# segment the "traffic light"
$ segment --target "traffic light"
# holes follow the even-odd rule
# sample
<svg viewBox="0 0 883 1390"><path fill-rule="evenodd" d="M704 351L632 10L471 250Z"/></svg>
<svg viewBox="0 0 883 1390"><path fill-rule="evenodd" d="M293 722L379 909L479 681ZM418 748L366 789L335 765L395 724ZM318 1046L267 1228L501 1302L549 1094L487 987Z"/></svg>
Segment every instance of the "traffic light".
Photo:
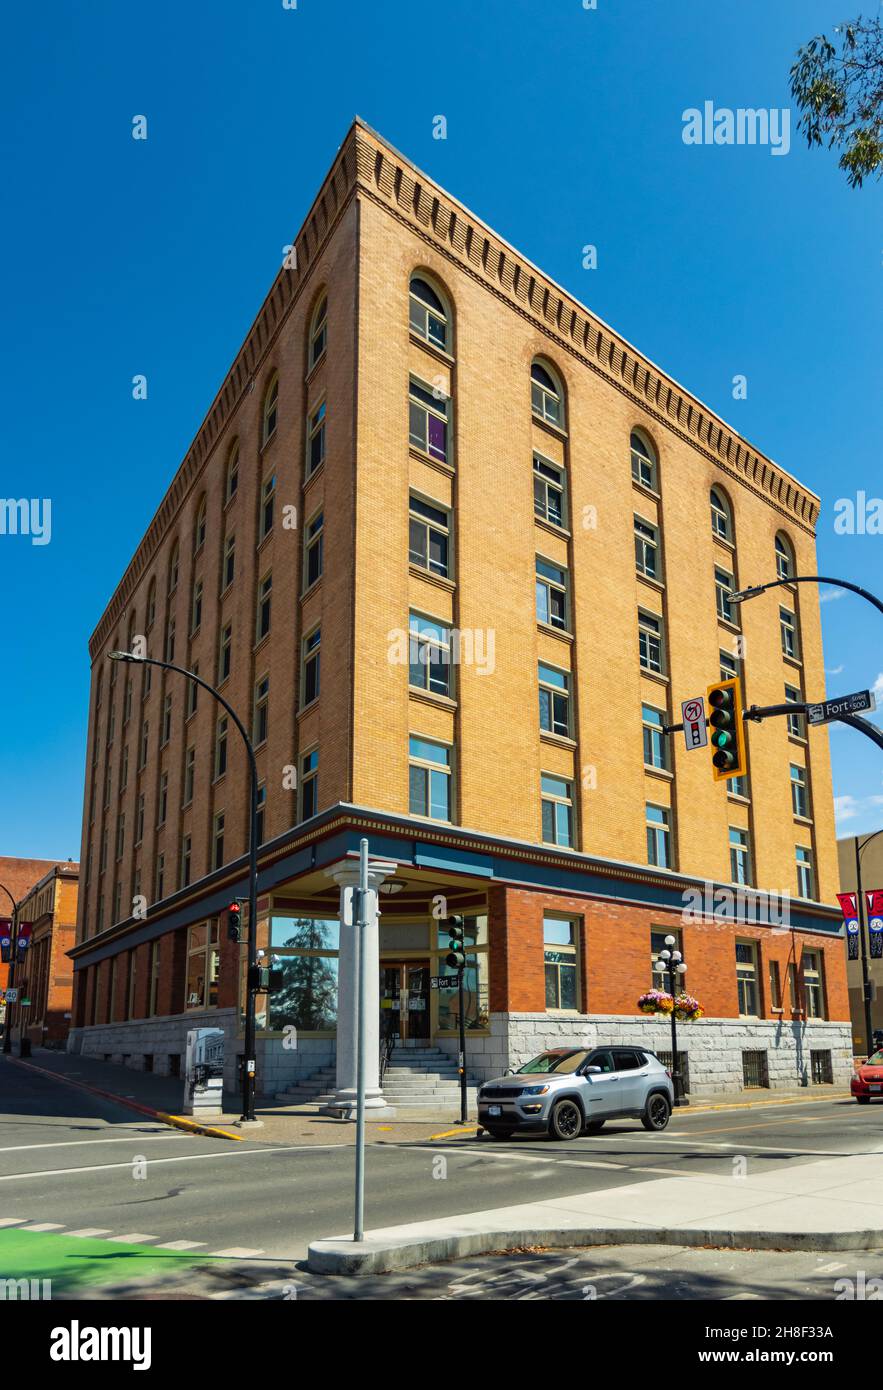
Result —
<svg viewBox="0 0 883 1390"><path fill-rule="evenodd" d="M229 941L235 943L239 943L241 939L241 906L238 900L235 900L228 905L226 912L227 936Z"/></svg>
<svg viewBox="0 0 883 1390"><path fill-rule="evenodd" d="M449 951L445 959L448 967L452 969L462 970L466 965L465 944L465 925L463 916L452 916L445 919L443 924L449 935Z"/></svg>
<svg viewBox="0 0 883 1390"><path fill-rule="evenodd" d="M284 987L284 973L281 967L280 958L273 956L269 965L257 964L248 970L248 988L255 993L272 993Z"/></svg>
<svg viewBox="0 0 883 1390"><path fill-rule="evenodd" d="M741 694L738 678L730 678L707 688L707 699L709 707L710 741L715 781L726 780L746 775L747 764Z"/></svg>

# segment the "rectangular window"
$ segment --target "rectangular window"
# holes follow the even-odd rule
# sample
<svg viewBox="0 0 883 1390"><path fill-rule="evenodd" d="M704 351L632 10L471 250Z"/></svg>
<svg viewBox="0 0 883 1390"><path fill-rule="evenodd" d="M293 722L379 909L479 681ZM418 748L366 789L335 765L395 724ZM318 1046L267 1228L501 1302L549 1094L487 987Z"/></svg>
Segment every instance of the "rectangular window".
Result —
<svg viewBox="0 0 883 1390"><path fill-rule="evenodd" d="M652 866L671 868L671 814L668 808L648 803L645 807L645 817L647 852L647 862Z"/></svg>
<svg viewBox="0 0 883 1390"><path fill-rule="evenodd" d="M578 1010L580 1006L577 955L577 924L570 920L544 916L543 926L545 989L546 1010Z"/></svg>
<svg viewBox="0 0 883 1390"><path fill-rule="evenodd" d="M537 621L566 631L568 624L567 589L568 571L536 556L536 613Z"/></svg>
<svg viewBox="0 0 883 1390"><path fill-rule="evenodd" d="M569 737L571 732L570 715L570 677L568 673L540 662L538 666L540 727L542 731Z"/></svg>
<svg viewBox="0 0 883 1390"><path fill-rule="evenodd" d="M186 713L185 718L188 719L195 714L197 708L199 687L196 681L191 680L187 682ZM193 662L191 668L193 675L199 675L199 662Z"/></svg>
<svg viewBox="0 0 883 1390"><path fill-rule="evenodd" d="M117 816L116 837L116 860L120 861L123 857L125 845L125 813L121 813Z"/></svg>
<svg viewBox="0 0 883 1390"><path fill-rule="evenodd" d="M800 713L788 714L786 718L788 735L800 739L805 739L805 716ZM786 703L803 703L801 691L797 688L786 684L784 688Z"/></svg>
<svg viewBox="0 0 883 1390"><path fill-rule="evenodd" d="M658 528L635 515L634 520L634 541L636 570L639 575L658 580L660 577Z"/></svg>
<svg viewBox="0 0 883 1390"><path fill-rule="evenodd" d="M168 662L174 662L175 652L175 642L176 620L174 614L170 614L167 620L165 648L165 660Z"/></svg>
<svg viewBox="0 0 883 1390"><path fill-rule="evenodd" d="M801 969L806 1018L825 1018L822 958L820 952L803 950L801 961Z"/></svg>
<svg viewBox="0 0 883 1390"><path fill-rule="evenodd" d="M120 783L120 792L124 791L127 787L128 783L129 753L128 744L123 748Z"/></svg>
<svg viewBox="0 0 883 1390"><path fill-rule="evenodd" d="M409 806L411 814L435 820L450 821L452 804L451 785L451 747L412 735L409 739Z"/></svg>
<svg viewBox="0 0 883 1390"><path fill-rule="evenodd" d="M663 731L663 726L666 720L666 712L642 703L643 756L644 766L660 770L668 770L670 758L668 737Z"/></svg>
<svg viewBox="0 0 883 1390"><path fill-rule="evenodd" d="M449 574L450 525L448 510L429 504L411 493L409 508L409 564L433 574L447 578Z"/></svg>
<svg viewBox="0 0 883 1390"><path fill-rule="evenodd" d="M182 839L181 859L180 870L180 886L183 888L188 886L190 882L191 872L191 861L192 843L190 834L185 834Z"/></svg>
<svg viewBox="0 0 883 1390"><path fill-rule="evenodd" d="M718 618L732 624L736 623L735 607L732 603L732 595L734 591L734 580L732 574L719 567L715 567L716 608Z"/></svg>
<svg viewBox="0 0 883 1390"><path fill-rule="evenodd" d="M782 651L784 655L795 660L798 660L798 651L796 621L796 615L785 607L780 607L780 630Z"/></svg>
<svg viewBox="0 0 883 1390"><path fill-rule="evenodd" d="M797 817L809 818L809 803L806 768L801 766L790 764L790 778L793 814Z"/></svg>
<svg viewBox="0 0 883 1390"><path fill-rule="evenodd" d="M307 478L311 477L324 461L326 454L326 404L323 400L310 414L308 424L307 453Z"/></svg>
<svg viewBox="0 0 883 1390"><path fill-rule="evenodd" d="M217 721L215 747L215 764L214 775L216 779L224 775L227 767L227 752L228 720L227 716L223 716Z"/></svg>
<svg viewBox="0 0 883 1390"><path fill-rule="evenodd" d="M747 941L736 941L735 947L738 1002L738 1009L740 1016L757 1017L759 1012L757 969L757 949L755 943Z"/></svg>
<svg viewBox="0 0 883 1390"><path fill-rule="evenodd" d="M769 964L769 987L770 1007L775 1010L781 1010L783 1006L780 966L779 961L771 960Z"/></svg>
<svg viewBox="0 0 883 1390"><path fill-rule="evenodd" d="M141 793L138 797L136 815L136 827L135 844L140 844L143 839L145 820L145 794Z"/></svg>
<svg viewBox="0 0 883 1390"><path fill-rule="evenodd" d="M258 600L256 622L256 641L260 642L269 634L271 619L272 585L272 575L266 575L260 582L258 589Z"/></svg>
<svg viewBox="0 0 883 1390"><path fill-rule="evenodd" d="M164 894L165 870L165 854L161 852L157 855L156 864L156 898L158 901L162 899Z"/></svg>
<svg viewBox="0 0 883 1390"><path fill-rule="evenodd" d="M203 594L203 582L201 579L196 581L194 585L191 622L191 634L195 633L200 629L202 618Z"/></svg>
<svg viewBox="0 0 883 1390"><path fill-rule="evenodd" d="M257 840L259 845L264 843L265 831L266 787L265 783L261 783L258 787L257 798L257 814L256 818Z"/></svg>
<svg viewBox="0 0 883 1390"><path fill-rule="evenodd" d="M225 540L222 575L222 592L232 584L235 576L235 535L230 534Z"/></svg>
<svg viewBox="0 0 883 1390"><path fill-rule="evenodd" d="M265 676L256 682L254 690L253 729L253 740L256 747L261 744L267 739L268 730L269 676Z"/></svg>
<svg viewBox="0 0 883 1390"><path fill-rule="evenodd" d="M411 611L409 618L409 685L450 697L452 693L451 668L451 645L450 630L443 624Z"/></svg>
<svg viewBox="0 0 883 1390"><path fill-rule="evenodd" d="M259 521L259 543L263 541L272 529L274 521L276 482L276 476L273 474L264 481L261 492L260 516Z"/></svg>
<svg viewBox="0 0 883 1390"><path fill-rule="evenodd" d="M172 709L172 696L169 692L164 698L161 731L161 748L169 742L171 735Z"/></svg>
<svg viewBox="0 0 883 1390"><path fill-rule="evenodd" d="M139 752L139 771L147 765L149 744L149 722L143 719L141 727L141 734Z"/></svg>
<svg viewBox="0 0 883 1390"><path fill-rule="evenodd" d="M796 861L798 892L801 897L808 899L814 899L815 894L814 885L813 862L811 849L799 846L796 849Z"/></svg>
<svg viewBox="0 0 883 1390"><path fill-rule="evenodd" d="M651 929L651 987L668 989L668 977L653 968L663 950L678 951L683 957L683 948L682 933L680 929L673 930ZM686 988L686 971L678 976L679 988ZM674 936L675 942L674 946L668 946L665 938L670 936Z"/></svg>
<svg viewBox="0 0 883 1390"><path fill-rule="evenodd" d="M302 647L302 708L310 704L320 695L320 685L321 629L318 627L304 639Z"/></svg>
<svg viewBox="0 0 883 1390"><path fill-rule="evenodd" d="M182 805L188 805L193 801L195 774L195 764L196 752L195 747L191 746L186 750L184 770L183 799Z"/></svg>
<svg viewBox="0 0 883 1390"><path fill-rule="evenodd" d="M547 774L541 774L541 798L542 832L543 842L569 848L574 846L573 784L568 780Z"/></svg>
<svg viewBox="0 0 883 1390"><path fill-rule="evenodd" d="M213 868L218 869L224 866L224 848L225 816L224 812L219 812L214 816L213 825Z"/></svg>
<svg viewBox="0 0 883 1390"><path fill-rule="evenodd" d="M222 628L219 647L219 660L218 683L222 684L230 676L232 655L232 624L228 623Z"/></svg>
<svg viewBox="0 0 883 1390"><path fill-rule="evenodd" d="M721 650L719 654L720 666L720 679L725 680L736 678L739 674L737 657L726 651Z"/></svg>
<svg viewBox="0 0 883 1390"><path fill-rule="evenodd" d="M411 377L409 392L409 443L413 447L437 461L448 462L448 432L449 398L441 394L437 394L430 388Z"/></svg>
<svg viewBox="0 0 883 1390"><path fill-rule="evenodd" d="M216 1006L219 968L218 923L213 921L188 928L186 1009L198 1009Z"/></svg>
<svg viewBox="0 0 883 1390"><path fill-rule="evenodd" d="M148 1010L149 1016L154 1016L157 1011L157 1001L160 959L160 945L157 940L150 944L150 957L149 972L150 984Z"/></svg>
<svg viewBox="0 0 883 1390"><path fill-rule="evenodd" d="M324 517L321 510L307 523L305 537L304 568L304 590L308 589L321 577L323 570L324 532Z"/></svg>
<svg viewBox="0 0 883 1390"><path fill-rule="evenodd" d="M643 611L639 611L638 619L639 633L639 664L643 669L658 674L664 674L664 651L661 619Z"/></svg>
<svg viewBox="0 0 883 1390"><path fill-rule="evenodd" d="M159 786L158 805L158 812L157 825L160 826L165 823L168 807L168 795L169 775L167 771L161 774Z"/></svg>
<svg viewBox="0 0 883 1390"><path fill-rule="evenodd" d="M751 869L748 831L730 826L729 835L731 882L741 885L751 885Z"/></svg>
<svg viewBox="0 0 883 1390"><path fill-rule="evenodd" d="M319 753L317 748L302 756L301 763L300 796L301 802L301 820L307 820L316 814L318 810L318 771Z"/></svg>
<svg viewBox="0 0 883 1390"><path fill-rule="evenodd" d="M536 517L562 528L566 526L565 485L565 473L562 469L538 453L533 453L534 509Z"/></svg>

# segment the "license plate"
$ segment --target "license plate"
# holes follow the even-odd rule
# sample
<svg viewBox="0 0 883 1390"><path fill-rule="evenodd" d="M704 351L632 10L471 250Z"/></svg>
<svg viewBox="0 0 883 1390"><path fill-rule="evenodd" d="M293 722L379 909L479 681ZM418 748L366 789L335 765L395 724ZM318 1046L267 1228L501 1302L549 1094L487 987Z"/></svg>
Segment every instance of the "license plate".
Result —
<svg viewBox="0 0 883 1390"><path fill-rule="evenodd" d="M488 1112L489 1116L500 1116L502 1113L502 1107L499 1105L490 1105L488 1108Z"/></svg>
<svg viewBox="0 0 883 1390"><path fill-rule="evenodd" d="M875 1083L869 1083L869 1090L877 1092L881 1091L883 1089L883 1085Z"/></svg>

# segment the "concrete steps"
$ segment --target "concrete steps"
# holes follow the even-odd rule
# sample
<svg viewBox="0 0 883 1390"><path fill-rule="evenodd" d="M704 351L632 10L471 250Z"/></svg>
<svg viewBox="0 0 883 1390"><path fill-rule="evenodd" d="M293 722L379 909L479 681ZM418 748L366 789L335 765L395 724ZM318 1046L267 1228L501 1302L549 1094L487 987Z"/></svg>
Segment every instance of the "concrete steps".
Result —
<svg viewBox="0 0 883 1390"><path fill-rule="evenodd" d="M441 1048L426 1047L417 1048L397 1047L384 1074L383 1093L388 1103L402 1110L426 1111L428 1116L435 1113L459 1112L460 1096L459 1078L455 1062ZM276 1099L291 1104L312 1104L322 1106L333 1101L336 1075L334 1066L327 1066L276 1094ZM478 1083L467 1076L467 1101L470 1111L474 1112L477 1102Z"/></svg>

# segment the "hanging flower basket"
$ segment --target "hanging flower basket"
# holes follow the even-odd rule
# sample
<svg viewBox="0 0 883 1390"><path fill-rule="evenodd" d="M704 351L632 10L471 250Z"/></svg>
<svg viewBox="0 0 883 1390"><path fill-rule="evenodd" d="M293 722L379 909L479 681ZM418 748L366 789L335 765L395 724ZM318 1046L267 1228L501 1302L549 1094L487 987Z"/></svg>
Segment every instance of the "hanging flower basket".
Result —
<svg viewBox="0 0 883 1390"><path fill-rule="evenodd" d="M669 1016L674 1008L674 1000L671 994L660 990L652 989L638 998L637 1005L638 1009L645 1014L658 1014Z"/></svg>
<svg viewBox="0 0 883 1390"><path fill-rule="evenodd" d="M674 1001L675 1017L680 1021L693 1021L702 1017L704 1012L698 1000L692 996L682 993L676 997Z"/></svg>

